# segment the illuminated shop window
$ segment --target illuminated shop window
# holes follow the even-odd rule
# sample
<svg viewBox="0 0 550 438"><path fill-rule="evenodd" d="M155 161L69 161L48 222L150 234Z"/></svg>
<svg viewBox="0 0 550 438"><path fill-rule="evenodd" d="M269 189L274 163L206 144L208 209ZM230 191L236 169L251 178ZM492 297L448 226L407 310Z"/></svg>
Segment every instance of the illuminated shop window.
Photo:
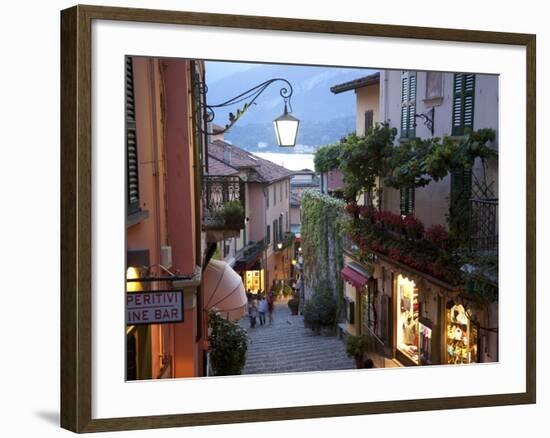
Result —
<svg viewBox="0 0 550 438"><path fill-rule="evenodd" d="M464 364L477 362L477 341L478 335L477 328L471 324L465 309L461 304L456 304L447 310L447 364Z"/></svg>
<svg viewBox="0 0 550 438"><path fill-rule="evenodd" d="M398 299L397 302L397 348L415 363L419 364L419 314L418 291L414 282L400 275L399 274L397 282Z"/></svg>

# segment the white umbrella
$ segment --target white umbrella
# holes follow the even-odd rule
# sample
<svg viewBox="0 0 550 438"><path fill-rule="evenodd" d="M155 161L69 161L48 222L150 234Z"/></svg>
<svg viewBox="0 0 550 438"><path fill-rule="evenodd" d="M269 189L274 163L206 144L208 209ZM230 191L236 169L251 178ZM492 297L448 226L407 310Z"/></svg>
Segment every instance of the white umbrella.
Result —
<svg viewBox="0 0 550 438"><path fill-rule="evenodd" d="M225 319L236 321L241 318L246 314L247 308L247 298L244 286L240 275L230 267L227 263L216 260L211 260L203 274L202 289L204 296L204 306L205 310L217 309Z"/></svg>

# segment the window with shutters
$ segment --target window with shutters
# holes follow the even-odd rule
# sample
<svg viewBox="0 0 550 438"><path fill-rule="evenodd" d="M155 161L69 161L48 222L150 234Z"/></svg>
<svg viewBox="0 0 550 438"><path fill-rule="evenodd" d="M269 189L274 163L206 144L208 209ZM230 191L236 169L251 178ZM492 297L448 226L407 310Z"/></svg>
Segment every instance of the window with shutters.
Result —
<svg viewBox="0 0 550 438"><path fill-rule="evenodd" d="M270 225L266 225L266 235L265 240L266 238L266 243L268 246L271 242L271 227Z"/></svg>
<svg viewBox="0 0 550 438"><path fill-rule="evenodd" d="M402 187L400 190L400 214L405 215L414 214L415 202L415 187L405 187L407 188Z"/></svg>
<svg viewBox="0 0 550 438"><path fill-rule="evenodd" d="M273 205L275 206L277 203L277 199L276 186L274 183L273 188Z"/></svg>
<svg viewBox="0 0 550 438"><path fill-rule="evenodd" d="M401 132L400 136L403 138L413 138L416 134L415 130L416 124L415 120L416 108L416 88L417 80L416 72L408 71L403 71L401 75Z"/></svg>
<svg viewBox="0 0 550 438"><path fill-rule="evenodd" d="M454 76L454 88L452 115L452 136L459 136L464 135L466 127L467 128L473 129L474 113L475 76L475 74L455 73Z"/></svg>
<svg viewBox="0 0 550 438"><path fill-rule="evenodd" d="M273 221L273 244L276 245L278 241L277 230L278 232L277 220Z"/></svg>
<svg viewBox="0 0 550 438"><path fill-rule="evenodd" d="M364 135L367 136L369 131L369 129L373 127L373 110L369 110L365 112L364 119L365 123L364 130Z"/></svg>
<svg viewBox="0 0 550 438"><path fill-rule="evenodd" d="M125 100L126 126L126 155L127 199L127 214L130 215L140 210L139 194L138 165L138 156L136 124L135 98L134 93L134 81L132 57L126 57L126 77Z"/></svg>
<svg viewBox="0 0 550 438"><path fill-rule="evenodd" d="M266 209L269 209L270 205L269 204L269 190L267 187L264 191L264 195L265 199Z"/></svg>

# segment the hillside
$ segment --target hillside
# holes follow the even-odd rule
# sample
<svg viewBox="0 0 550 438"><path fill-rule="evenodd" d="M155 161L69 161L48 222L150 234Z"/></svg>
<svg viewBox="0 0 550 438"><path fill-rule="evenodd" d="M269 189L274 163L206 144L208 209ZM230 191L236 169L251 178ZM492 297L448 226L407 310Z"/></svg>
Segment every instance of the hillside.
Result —
<svg viewBox="0 0 550 438"><path fill-rule="evenodd" d="M370 74L373 70L349 68L273 65L261 64L248 70L234 73L210 83L208 79L208 70L212 70L212 76L217 78L219 69L232 67L227 63L207 62L207 80L208 90L207 99L210 104L218 103L233 97L266 80L277 77L285 78L293 85L294 93L292 99L293 114L301 120L297 143L304 146L308 149L336 141L355 130L355 93L349 92L335 95L329 91L331 86ZM251 151L272 151L277 149L272 121L283 112L283 102L278 91L285 85L281 82L271 85L226 136L228 140ZM229 112L236 112L237 107L216 110L215 123L224 126L227 122Z"/></svg>

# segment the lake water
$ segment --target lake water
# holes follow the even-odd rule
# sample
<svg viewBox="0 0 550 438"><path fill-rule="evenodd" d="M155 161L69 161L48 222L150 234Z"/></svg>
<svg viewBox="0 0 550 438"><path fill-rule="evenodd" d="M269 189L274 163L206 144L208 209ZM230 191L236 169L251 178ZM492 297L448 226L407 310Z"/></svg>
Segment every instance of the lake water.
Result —
<svg viewBox="0 0 550 438"><path fill-rule="evenodd" d="M253 154L265 159L271 161L288 169L295 171L299 170L306 169L314 170L314 166L313 162L314 154L304 154L282 153L275 153L267 152L265 153L255 153Z"/></svg>

